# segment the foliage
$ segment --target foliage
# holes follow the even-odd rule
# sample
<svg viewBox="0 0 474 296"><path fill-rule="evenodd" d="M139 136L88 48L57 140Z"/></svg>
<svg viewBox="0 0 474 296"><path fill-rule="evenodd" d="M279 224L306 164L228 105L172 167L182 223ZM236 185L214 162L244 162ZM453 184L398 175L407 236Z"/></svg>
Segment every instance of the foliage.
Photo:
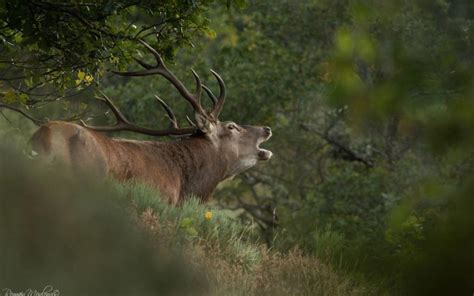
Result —
<svg viewBox="0 0 474 296"><path fill-rule="evenodd" d="M353 3L349 10L352 20L349 25L340 27L335 33L334 52L330 60L329 71L331 90L329 94L331 102L336 105L347 104L350 109L355 110L351 114L355 127L361 128L360 134L371 133L372 126L392 121L392 137L409 138L413 135L428 140L427 144L410 148L421 162L412 165L421 165L423 169L432 170L421 183L422 179L396 194L400 196L401 206L394 209L391 227L386 231L389 242L403 245L400 256L394 262L400 269L411 258L424 256L423 241L436 224L443 223L438 217L443 214L447 205L456 202L456 193L452 193L452 198L435 200L437 196L443 196L458 182L469 176L439 174L441 170L453 170L461 163L469 160L471 153L468 148L472 142L469 119L473 110L471 104L473 72L470 68L473 62L472 44L466 41L472 36L472 24L471 15L465 13L473 8L465 1L442 1L432 5L424 1L413 1L409 3L394 2L387 5L379 3ZM438 159L420 155L430 150L439 153L457 153L457 160L442 168ZM394 170L394 164L401 162L396 143L394 149L385 155L390 171ZM401 171L396 173L398 182L405 172ZM432 163L423 164L427 160ZM468 227L462 230L468 232Z"/></svg>
<svg viewBox="0 0 474 296"><path fill-rule="evenodd" d="M354 257L353 251L361 249L370 250L377 247L377 243L384 238L385 224L384 217L388 211L387 206L391 201L392 197L387 192L384 187L387 182L383 179L387 177L376 171L368 172L363 168L345 166L341 169L335 170L327 180L315 189L305 202L304 207L297 211L282 209L281 216L283 226L281 230L287 239L282 243L291 245L298 244L314 252L318 257L339 260L339 256L344 252L350 258ZM363 257L358 257L358 261L363 260Z"/></svg>
<svg viewBox="0 0 474 296"><path fill-rule="evenodd" d="M228 6L243 5L240 1L216 1L211 0L193 1L132 1L128 0L116 1L45 1L5 0L0 2L0 68L2 72L0 79L6 102L14 101L29 105L71 96L100 78L109 69L122 69L132 61L132 55L142 54L143 49L137 41L141 39L147 40L159 49L167 59L172 59L177 49L183 46L193 46L192 37L201 33L212 34L208 26L207 10L214 1Z"/></svg>
<svg viewBox="0 0 474 296"><path fill-rule="evenodd" d="M474 227L471 213L474 207L472 196L474 180L470 177L465 184L456 190L443 193L442 196L450 201L449 206L427 224L428 228L423 232L426 237L419 245L418 253L411 257L413 261L406 263L406 268L402 270L403 281L405 289L415 295L444 294L450 293L461 294L471 293L474 282L473 277L474 273L472 248L474 247L474 242L470 232Z"/></svg>

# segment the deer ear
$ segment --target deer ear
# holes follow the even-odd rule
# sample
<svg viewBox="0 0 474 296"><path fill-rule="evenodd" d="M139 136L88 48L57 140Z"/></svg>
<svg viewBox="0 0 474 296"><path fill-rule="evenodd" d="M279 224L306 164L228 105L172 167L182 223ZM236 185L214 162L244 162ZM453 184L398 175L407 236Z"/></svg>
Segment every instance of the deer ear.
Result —
<svg viewBox="0 0 474 296"><path fill-rule="evenodd" d="M198 127L203 133L208 134L212 134L215 129L216 125L212 122L205 116L201 114L196 112L195 115L195 119Z"/></svg>

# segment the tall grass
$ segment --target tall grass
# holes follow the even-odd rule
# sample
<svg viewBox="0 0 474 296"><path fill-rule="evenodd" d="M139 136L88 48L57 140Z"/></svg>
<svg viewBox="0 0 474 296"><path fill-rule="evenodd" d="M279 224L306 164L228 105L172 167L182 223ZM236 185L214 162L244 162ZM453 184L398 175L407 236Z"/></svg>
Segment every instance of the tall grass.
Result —
<svg viewBox="0 0 474 296"><path fill-rule="evenodd" d="M211 246L220 250L219 255L225 256L226 260L240 265L246 269L250 269L258 263L259 259L258 231L253 224L244 224L230 215L228 211L215 209L202 204L195 198L191 198L179 207L171 206L161 200L157 191L145 185L137 183L123 183L111 182L117 191L117 197L128 201L135 214L149 228L160 235L160 244L168 248L185 248L191 244L206 247Z"/></svg>
<svg viewBox="0 0 474 296"><path fill-rule="evenodd" d="M217 209L201 204L197 200L192 198L179 207L172 207L161 201L156 191L141 184L120 184L114 183L114 187L120 192L119 196L126 199L131 206L132 213L137 219L137 223L149 231L157 244L166 249L181 250L193 264L195 269L203 273L209 282L209 295L367 295L376 294L374 289L357 283L345 275L339 274L315 257L306 256L297 247L286 253L269 249L259 242L257 229L251 224L243 224L226 211ZM321 255L328 256L332 247L341 248L340 237L328 229L316 238L320 245ZM208 212L212 212L212 218L205 219Z"/></svg>

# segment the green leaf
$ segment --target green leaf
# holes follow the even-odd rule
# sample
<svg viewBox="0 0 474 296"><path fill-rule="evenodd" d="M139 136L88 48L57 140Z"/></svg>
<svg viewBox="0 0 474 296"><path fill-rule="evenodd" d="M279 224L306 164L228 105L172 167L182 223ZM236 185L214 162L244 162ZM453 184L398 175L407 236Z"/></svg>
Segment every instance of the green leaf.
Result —
<svg viewBox="0 0 474 296"><path fill-rule="evenodd" d="M3 99L6 104L13 104L17 102L17 93L12 89L8 89L4 94Z"/></svg>

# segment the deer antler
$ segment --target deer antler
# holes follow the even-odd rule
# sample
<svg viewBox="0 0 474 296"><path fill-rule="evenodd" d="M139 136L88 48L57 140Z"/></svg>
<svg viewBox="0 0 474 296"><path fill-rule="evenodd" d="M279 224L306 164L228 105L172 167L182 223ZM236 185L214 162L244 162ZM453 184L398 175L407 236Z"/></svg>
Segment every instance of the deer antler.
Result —
<svg viewBox="0 0 474 296"><path fill-rule="evenodd" d="M219 84L220 90L219 98L217 98L213 108L211 111L211 113L215 119L218 119L218 117L222 110L224 105L226 93L226 90L224 82L220 75L218 73L211 69L211 73L215 76ZM206 87L205 89L208 95L213 97L213 102L215 99L215 97L210 90Z"/></svg>
<svg viewBox="0 0 474 296"><path fill-rule="evenodd" d="M192 71L195 81L196 87L194 92L190 92L178 78L168 69L159 53L150 45L141 39L139 41L154 57L156 62L154 66L134 57L136 62L142 66L145 70L123 72L113 71L113 73L123 76L139 76L160 75L166 78L176 88L183 98L191 104L195 112L212 121L217 121L224 104L226 92L224 81L215 71L210 70L217 80L220 88L220 93L218 98L213 94L209 88L203 85L197 73L193 69ZM81 121L82 125L88 128L99 131L115 131L124 130L141 133L154 136L181 135L192 134L198 131L198 127L188 118L186 119L191 126L186 128L179 128L175 115L169 106L162 100L159 97L155 96L168 115L171 125L168 129L160 130L155 130L139 127L129 122L125 117L105 94L101 93L103 98L101 100L108 105L116 117L117 123L113 126L94 127L88 125ZM201 103L201 95L203 87L206 92L213 102L213 108L208 112L204 109Z"/></svg>
<svg viewBox="0 0 474 296"><path fill-rule="evenodd" d="M88 125L82 120L80 120L81 125L87 128L98 131L128 131L135 132L152 136L160 136L183 135L193 134L198 130L196 126L184 128L179 128L176 118L173 112L169 106L162 100L158 96L154 96L160 103L166 112L171 122L171 126L166 129L158 130L141 127L130 123L117 107L113 103L104 93L99 90L102 96L99 100L103 102L111 109L113 113L116 118L117 122L114 126L92 126Z"/></svg>
<svg viewBox="0 0 474 296"><path fill-rule="evenodd" d="M215 76L219 84L220 89L220 93L218 98L215 97L206 86L202 85L200 78L193 69L192 72L196 82L196 89L194 93L189 92L181 81L167 68L161 56L154 48L140 38L139 42L155 57L156 65L151 65L136 58L135 59L145 70L140 71L122 72L113 72L119 75L126 76L145 76L158 74L164 77L173 84L183 97L189 102L190 102L196 112L206 116L212 116L214 120L217 120L219 115L222 110L225 101L226 91L224 82L218 73L211 69L211 73ZM205 112L201 104L200 96L201 97L202 88L204 88L208 95L215 101L213 109L208 113Z"/></svg>
<svg viewBox="0 0 474 296"><path fill-rule="evenodd" d="M145 70L140 71L136 71L122 72L113 71L113 73L123 76L145 76L154 75L158 74L164 77L173 84L182 96L184 98L192 105L195 111L203 115L207 115L200 103L200 99L202 90L202 84L200 79L196 72L193 69L192 72L196 82L196 89L194 93L191 93L177 77L173 73L169 71L159 53L152 47L147 43L140 39L139 42L143 44L153 55L156 61L156 65L151 65L140 60L136 58L134 58Z"/></svg>

